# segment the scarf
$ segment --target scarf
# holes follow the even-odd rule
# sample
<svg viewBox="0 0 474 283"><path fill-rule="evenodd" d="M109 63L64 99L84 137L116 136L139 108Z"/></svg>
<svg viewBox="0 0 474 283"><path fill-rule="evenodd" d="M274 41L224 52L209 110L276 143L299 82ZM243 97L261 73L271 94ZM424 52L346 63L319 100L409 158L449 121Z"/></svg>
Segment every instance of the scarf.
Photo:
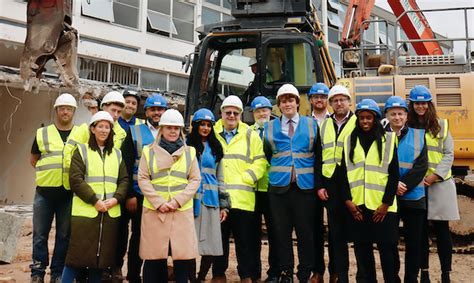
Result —
<svg viewBox="0 0 474 283"><path fill-rule="evenodd" d="M163 137L161 137L160 141L159 146L166 150L169 154L172 154L184 145L183 141L179 138L177 141L173 142L168 141Z"/></svg>

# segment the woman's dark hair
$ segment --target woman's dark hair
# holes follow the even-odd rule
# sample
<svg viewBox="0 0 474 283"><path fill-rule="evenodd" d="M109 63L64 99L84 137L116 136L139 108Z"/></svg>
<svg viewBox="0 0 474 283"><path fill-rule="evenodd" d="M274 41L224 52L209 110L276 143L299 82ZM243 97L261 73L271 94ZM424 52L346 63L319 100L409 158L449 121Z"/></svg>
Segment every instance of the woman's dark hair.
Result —
<svg viewBox="0 0 474 283"><path fill-rule="evenodd" d="M110 127L111 130L106 141L105 142L104 151L107 155L112 153L112 150L114 146L114 134L113 127ZM89 139L88 144L91 149L95 151L100 152L100 149L98 144L97 143L95 135L93 134L91 130L90 131L90 135ZM97 123L94 124L89 127L95 127Z"/></svg>
<svg viewBox="0 0 474 283"><path fill-rule="evenodd" d="M426 103L428 104L428 108L424 116L420 117L414 110L414 102L409 103L408 108L409 108L408 115L408 126L414 128L421 129L425 129L426 132L430 132L433 137L435 137L440 133L441 127L438 121L438 118L435 107L431 101Z"/></svg>
<svg viewBox="0 0 474 283"><path fill-rule="evenodd" d="M374 124L372 128L369 132L364 132L361 128L359 124L359 117L356 121L356 126L351 135L351 141L349 154L350 162L354 163L353 159L354 155L354 150L356 146L357 139L361 140L361 144L363 144L362 141L363 140L367 141L370 145L375 140L377 143L377 147L380 160L382 159L382 143L385 139L385 131L381 123L379 118L374 113Z"/></svg>
<svg viewBox="0 0 474 283"><path fill-rule="evenodd" d="M187 139L187 145L192 146L196 149L198 157L203 153L204 147L201 137L199 134L198 129L201 121L192 122L192 131L188 134ZM207 136L207 141L210 147L212 152L216 158L216 162L218 162L222 159L223 155L223 151L222 146L216 137L213 127L211 127L211 130L208 137Z"/></svg>

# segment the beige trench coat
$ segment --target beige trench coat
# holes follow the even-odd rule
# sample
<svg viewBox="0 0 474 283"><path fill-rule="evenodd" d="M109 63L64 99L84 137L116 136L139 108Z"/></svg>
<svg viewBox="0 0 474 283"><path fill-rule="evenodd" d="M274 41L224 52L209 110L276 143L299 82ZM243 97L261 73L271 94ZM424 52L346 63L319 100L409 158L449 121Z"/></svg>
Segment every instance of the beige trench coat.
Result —
<svg viewBox="0 0 474 283"><path fill-rule="evenodd" d="M199 255L194 223L193 209L191 208L185 211L178 211L166 213L162 213L157 210L167 200L157 195L152 185L147 163L143 154L139 163L138 175L138 184L145 198L154 206L155 210L153 210L143 207L141 223L141 232L139 253L141 258L145 260L167 259L170 250L173 260L183 260L196 258ZM175 200L181 205L192 199L199 186L201 179L198 163L196 157L192 163L188 177L189 183L183 192L175 196ZM151 146L154 151L157 164L160 169L170 168L174 162L184 153L185 147L183 146L171 155L155 143Z"/></svg>

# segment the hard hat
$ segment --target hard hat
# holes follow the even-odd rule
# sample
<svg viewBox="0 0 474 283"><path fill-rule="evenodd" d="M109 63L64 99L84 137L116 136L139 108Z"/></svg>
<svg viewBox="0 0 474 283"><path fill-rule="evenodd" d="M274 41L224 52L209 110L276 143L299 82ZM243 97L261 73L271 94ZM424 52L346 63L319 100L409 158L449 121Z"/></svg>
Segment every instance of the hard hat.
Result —
<svg viewBox="0 0 474 283"><path fill-rule="evenodd" d="M108 92L103 98L100 105L101 107L102 108L104 104L115 103L122 104L122 106L125 106L125 100L123 96L120 92L116 91L110 91L112 92Z"/></svg>
<svg viewBox="0 0 474 283"><path fill-rule="evenodd" d="M239 97L238 97L234 95L229 95L231 96L226 97L222 103L221 108L220 107L221 111L226 107L228 106L232 106L238 108L242 113L243 109L243 105L242 102Z"/></svg>
<svg viewBox="0 0 474 283"><path fill-rule="evenodd" d="M59 106L70 106L76 108L77 108L77 103L75 99L71 94L67 93L62 93L64 94L59 95L55 101L54 108L58 107Z"/></svg>
<svg viewBox="0 0 474 283"><path fill-rule="evenodd" d="M405 100L402 98L398 96L390 96L392 97L388 98L385 104L384 112L385 111L386 113L388 109L393 108L399 107L400 108L404 108L407 112L408 110L408 108Z"/></svg>
<svg viewBox="0 0 474 283"><path fill-rule="evenodd" d="M371 99L363 99L357 104L355 113L357 114L361 111L368 110L374 112L377 116L380 119L382 115L379 107L375 101Z"/></svg>
<svg viewBox="0 0 474 283"><path fill-rule="evenodd" d="M127 89L123 91L123 97L125 98L129 96L132 96L136 98L138 105L140 102L140 96L137 91L131 90L129 89Z"/></svg>
<svg viewBox="0 0 474 283"><path fill-rule="evenodd" d="M152 93L146 100L144 106L145 111L148 107L159 107L167 109L168 108L168 104L167 101L161 94L157 93Z"/></svg>
<svg viewBox="0 0 474 283"><path fill-rule="evenodd" d="M335 96L341 94L339 95L343 95L351 99L351 96L348 89L345 87L341 85L336 85L332 87L329 92L328 99L330 100Z"/></svg>
<svg viewBox="0 0 474 283"><path fill-rule="evenodd" d="M251 57L253 58L250 58L249 63L249 67L255 64L257 64L257 59L255 57Z"/></svg>
<svg viewBox="0 0 474 283"><path fill-rule="evenodd" d="M300 97L300 95L296 87L291 84L284 84L278 89L276 99L278 100L280 96L287 94L291 94L295 96L299 99Z"/></svg>
<svg viewBox="0 0 474 283"><path fill-rule="evenodd" d="M251 108L254 112L256 109L263 108L267 108L272 109L273 106L272 105L270 101L266 97L262 96L256 96L251 103Z"/></svg>
<svg viewBox="0 0 474 283"><path fill-rule="evenodd" d="M99 111L93 115L90 120L89 125L90 126L99 121L108 121L111 125L112 128L114 124L114 121L112 117L108 112L104 111Z"/></svg>
<svg viewBox="0 0 474 283"><path fill-rule="evenodd" d="M180 112L174 109L167 109L162 115L159 124L159 126L173 126L184 127L184 121L183 117Z"/></svg>
<svg viewBox="0 0 474 283"><path fill-rule="evenodd" d="M428 102L432 100L432 96L430 91L427 87L420 85L416 85L418 86L414 86L410 92L409 96L409 100L413 102Z"/></svg>
<svg viewBox="0 0 474 283"><path fill-rule="evenodd" d="M310 96L317 94L328 96L330 90L329 89L324 83L315 83L310 89L308 93L309 97Z"/></svg>
<svg viewBox="0 0 474 283"><path fill-rule="evenodd" d="M205 108L201 108L195 112L193 118L192 117L192 122L203 121L208 121L213 123L215 122L215 118L214 115L209 109Z"/></svg>

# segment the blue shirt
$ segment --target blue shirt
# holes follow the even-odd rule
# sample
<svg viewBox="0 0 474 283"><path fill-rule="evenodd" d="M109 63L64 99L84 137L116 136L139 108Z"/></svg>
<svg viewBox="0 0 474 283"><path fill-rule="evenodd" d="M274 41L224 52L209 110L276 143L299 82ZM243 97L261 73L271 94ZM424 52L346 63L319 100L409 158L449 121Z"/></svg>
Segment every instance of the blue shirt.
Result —
<svg viewBox="0 0 474 283"><path fill-rule="evenodd" d="M127 121L121 117L118 118L118 122L120 125L125 131L126 132L128 132L129 128L131 125L135 125L137 117L133 116L132 117L129 121Z"/></svg>
<svg viewBox="0 0 474 283"><path fill-rule="evenodd" d="M225 139L227 144L229 144L231 140L237 133L237 128L234 129L230 131L227 131L225 128L224 131L223 131Z"/></svg>

